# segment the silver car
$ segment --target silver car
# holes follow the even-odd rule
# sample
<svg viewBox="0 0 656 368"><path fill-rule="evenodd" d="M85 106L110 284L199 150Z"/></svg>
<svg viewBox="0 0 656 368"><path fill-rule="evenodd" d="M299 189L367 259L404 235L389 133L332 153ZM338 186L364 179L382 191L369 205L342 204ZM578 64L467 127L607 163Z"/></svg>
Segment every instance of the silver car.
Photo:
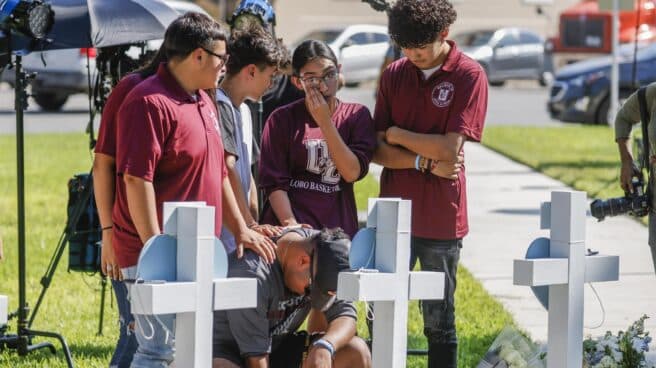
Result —
<svg viewBox="0 0 656 368"><path fill-rule="evenodd" d="M550 54L544 51L544 39L539 35L530 31L512 27L493 30L479 30L466 32L458 34L453 37L460 49L466 54L479 62L487 74L490 85L497 86L503 85L506 80L517 79L537 80L543 86L550 84L553 79L553 68Z"/></svg>
<svg viewBox="0 0 656 368"><path fill-rule="evenodd" d="M305 40L312 39L326 42L331 48L337 57L339 62L342 66L342 72L347 86L355 86L362 82L377 79L380 67L389 44L389 38L386 26L362 24L322 29L311 32L300 39L296 45Z"/></svg>

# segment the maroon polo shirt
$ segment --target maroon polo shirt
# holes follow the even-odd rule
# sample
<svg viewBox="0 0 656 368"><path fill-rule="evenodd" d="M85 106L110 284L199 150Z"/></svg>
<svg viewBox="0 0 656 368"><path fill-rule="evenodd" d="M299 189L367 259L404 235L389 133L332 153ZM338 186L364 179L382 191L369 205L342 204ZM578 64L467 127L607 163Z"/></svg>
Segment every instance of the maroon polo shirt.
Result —
<svg viewBox="0 0 656 368"><path fill-rule="evenodd" d="M384 131L393 125L416 133L444 135L451 132L462 134L469 140L477 142L481 140L487 106L487 81L484 72L479 64L459 51L453 41L448 41L452 48L441 68L426 79L421 71L406 58L396 61L385 70L381 78L374 117L377 131ZM412 200L412 236L442 240L463 238L468 232L465 165L456 180L449 180L412 169L393 170L384 168L381 178L380 197L399 197Z"/></svg>
<svg viewBox="0 0 656 368"><path fill-rule="evenodd" d="M119 265L123 268L136 265L142 244L130 216L124 184L122 178L123 174L128 174L153 183L159 224L162 226L162 205L168 201L205 201L207 205L215 207L215 235L219 235L222 222L221 183L226 174L222 143L219 131L218 115L213 100L203 91L198 91L196 96L189 95L177 82L165 64L161 64L156 74L143 81L128 94L118 113L117 142L117 172L118 176L117 195L113 211L113 242Z"/></svg>
<svg viewBox="0 0 656 368"><path fill-rule="evenodd" d="M351 236L356 233L358 226L353 184L343 180L330 156L325 138L321 130L307 110L304 98L282 107L272 113L266 123L262 136L259 172L260 187L264 190L267 198L274 190L282 190L287 192L295 218L300 223L306 223L318 229L340 227ZM366 175L376 144L374 125L369 111L364 105L340 102L331 118L343 141L358 159L361 169L359 180ZM278 225L279 221L268 202L262 210L262 223Z"/></svg>
<svg viewBox="0 0 656 368"><path fill-rule="evenodd" d="M117 115L121 105L130 91L143 80L139 73L133 73L122 78L118 84L113 89L107 100L103 109L95 151L97 153L101 153L112 157L116 157L116 141Z"/></svg>

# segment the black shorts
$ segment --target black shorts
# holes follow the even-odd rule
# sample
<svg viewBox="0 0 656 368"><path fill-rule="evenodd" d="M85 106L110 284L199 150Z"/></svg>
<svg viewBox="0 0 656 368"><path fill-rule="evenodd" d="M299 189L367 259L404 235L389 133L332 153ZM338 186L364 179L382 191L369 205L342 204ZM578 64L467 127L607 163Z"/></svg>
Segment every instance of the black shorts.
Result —
<svg viewBox="0 0 656 368"><path fill-rule="evenodd" d="M304 331L285 335L276 338L276 347L269 356L269 368L301 368L303 362L312 343L321 337L324 333L317 333L310 335ZM235 342L229 343L215 343L213 347L213 357L225 359L241 367L246 367L246 359L240 355L239 348Z"/></svg>

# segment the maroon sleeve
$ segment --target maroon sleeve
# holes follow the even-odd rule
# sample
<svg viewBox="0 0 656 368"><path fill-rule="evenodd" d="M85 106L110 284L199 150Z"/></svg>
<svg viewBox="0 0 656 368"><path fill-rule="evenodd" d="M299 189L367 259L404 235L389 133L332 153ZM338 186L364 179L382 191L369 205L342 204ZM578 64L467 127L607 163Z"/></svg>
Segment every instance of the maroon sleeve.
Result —
<svg viewBox="0 0 656 368"><path fill-rule="evenodd" d="M375 130L379 132L381 131L385 131L393 125L392 119L390 113L390 108L388 96L390 96L391 71L389 67L382 73L382 75L380 79L373 119L375 124Z"/></svg>
<svg viewBox="0 0 656 368"><path fill-rule="evenodd" d="M261 140L261 155L259 163L260 188L263 189L267 198L273 191L278 190L288 191L291 178L289 163L290 161L289 154L290 136L294 134L290 129L287 122L292 118L289 115L288 109L282 108L273 112L267 120L263 132Z"/></svg>
<svg viewBox="0 0 656 368"><path fill-rule="evenodd" d="M131 89L141 81L141 77L137 74L132 74L123 78L114 88L108 98L103 109L95 152L105 154L112 157L116 157L116 142L117 116L120 106Z"/></svg>
<svg viewBox="0 0 656 368"><path fill-rule="evenodd" d="M464 78L462 83L458 87L459 96L455 96L454 100L456 104L451 111L446 130L447 133L452 132L465 135L470 140L480 142L486 116L488 96L488 83L482 68L471 72Z"/></svg>
<svg viewBox="0 0 656 368"><path fill-rule="evenodd" d="M162 155L165 142L171 131L170 120L162 118L163 110L154 102L144 96L127 102L120 108L118 116L118 128L117 132L119 147L117 151L117 172L141 178L147 181L152 181L157 164Z"/></svg>
<svg viewBox="0 0 656 368"><path fill-rule="evenodd" d="M347 144L351 150L357 157L361 168L361 170L358 181L368 174L369 163L371 162L376 146L377 139L373 121L370 112L366 107L363 106L356 114L356 118L352 125L352 133L351 138Z"/></svg>

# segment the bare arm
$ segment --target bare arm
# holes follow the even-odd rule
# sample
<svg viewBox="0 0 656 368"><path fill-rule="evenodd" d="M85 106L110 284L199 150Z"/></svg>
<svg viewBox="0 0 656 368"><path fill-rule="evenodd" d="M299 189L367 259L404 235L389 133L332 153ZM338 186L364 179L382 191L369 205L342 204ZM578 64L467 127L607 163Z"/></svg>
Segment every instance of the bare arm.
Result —
<svg viewBox="0 0 656 368"><path fill-rule="evenodd" d="M112 217L112 210L115 198L115 176L116 172L115 165L115 158L111 156L100 153L96 153L94 158L93 169L93 176L94 194L99 216L100 223L102 230L101 265L101 272L113 279L121 279L122 275L118 266L112 243L112 228L113 224ZM107 265L112 266L109 270Z"/></svg>
<svg viewBox="0 0 656 368"><path fill-rule="evenodd" d="M625 192L630 191L632 192L633 188L631 184L633 173L633 158L630 147L630 140L625 138L617 138L617 143L621 161L620 185Z"/></svg>
<svg viewBox="0 0 656 368"><path fill-rule="evenodd" d="M275 259L275 250L276 246L272 240L248 228L240 212L228 177L224 177L222 184L222 208L223 222L234 236L237 244L237 253L238 257L242 257L244 247L254 251L268 262L272 264Z"/></svg>
<svg viewBox="0 0 656 368"><path fill-rule="evenodd" d="M240 175L236 165L237 157L226 152L225 157L225 161L228 173L229 180L239 211L247 226L253 226L256 222L251 212L249 204L247 200L246 194L242 188Z"/></svg>
<svg viewBox="0 0 656 368"><path fill-rule="evenodd" d="M124 174L124 181L126 186L126 190L129 213L139 235L141 241L144 243L153 236L161 233L157 216L155 194L152 182L128 174Z"/></svg>
<svg viewBox="0 0 656 368"><path fill-rule="evenodd" d="M259 217L258 196L257 189L253 175L251 173L251 181L249 202L249 208L252 216L256 219Z"/></svg>
<svg viewBox="0 0 656 368"><path fill-rule="evenodd" d="M270 194L269 198L271 206L279 222L284 226L289 226L298 224L296 219L291 208L291 204L287 192L282 190L276 190Z"/></svg>
<svg viewBox="0 0 656 368"><path fill-rule="evenodd" d="M247 368L268 368L269 366L268 355L262 355L264 356L251 357L247 358Z"/></svg>
<svg viewBox="0 0 656 368"><path fill-rule="evenodd" d="M356 156L346 144L341 137L331 119L331 114L327 103L324 98L316 88L306 88L306 105L310 113L320 128L326 140L329 154L337 169L343 179L348 182L354 182L359 178L361 171L360 164Z"/></svg>
<svg viewBox="0 0 656 368"><path fill-rule="evenodd" d="M378 137L377 147L372 161L389 169L404 169L415 168L414 163L417 154L402 147L388 144L385 139L385 132L378 132Z"/></svg>
<svg viewBox="0 0 656 368"><path fill-rule="evenodd" d="M438 134L426 134L416 133L393 126L386 131L386 140L388 143L402 146L407 149L420 155L436 161L440 161L457 162L459 154L465 141L465 136L457 133L448 133L444 135Z"/></svg>
<svg viewBox="0 0 656 368"><path fill-rule="evenodd" d="M356 320L350 317L340 317L329 323L326 333L322 338L322 339L329 342L333 346L335 351L337 351L348 344L355 335L356 331ZM322 367L331 366L332 357L326 348L313 347L309 352L305 366L310 367Z"/></svg>

